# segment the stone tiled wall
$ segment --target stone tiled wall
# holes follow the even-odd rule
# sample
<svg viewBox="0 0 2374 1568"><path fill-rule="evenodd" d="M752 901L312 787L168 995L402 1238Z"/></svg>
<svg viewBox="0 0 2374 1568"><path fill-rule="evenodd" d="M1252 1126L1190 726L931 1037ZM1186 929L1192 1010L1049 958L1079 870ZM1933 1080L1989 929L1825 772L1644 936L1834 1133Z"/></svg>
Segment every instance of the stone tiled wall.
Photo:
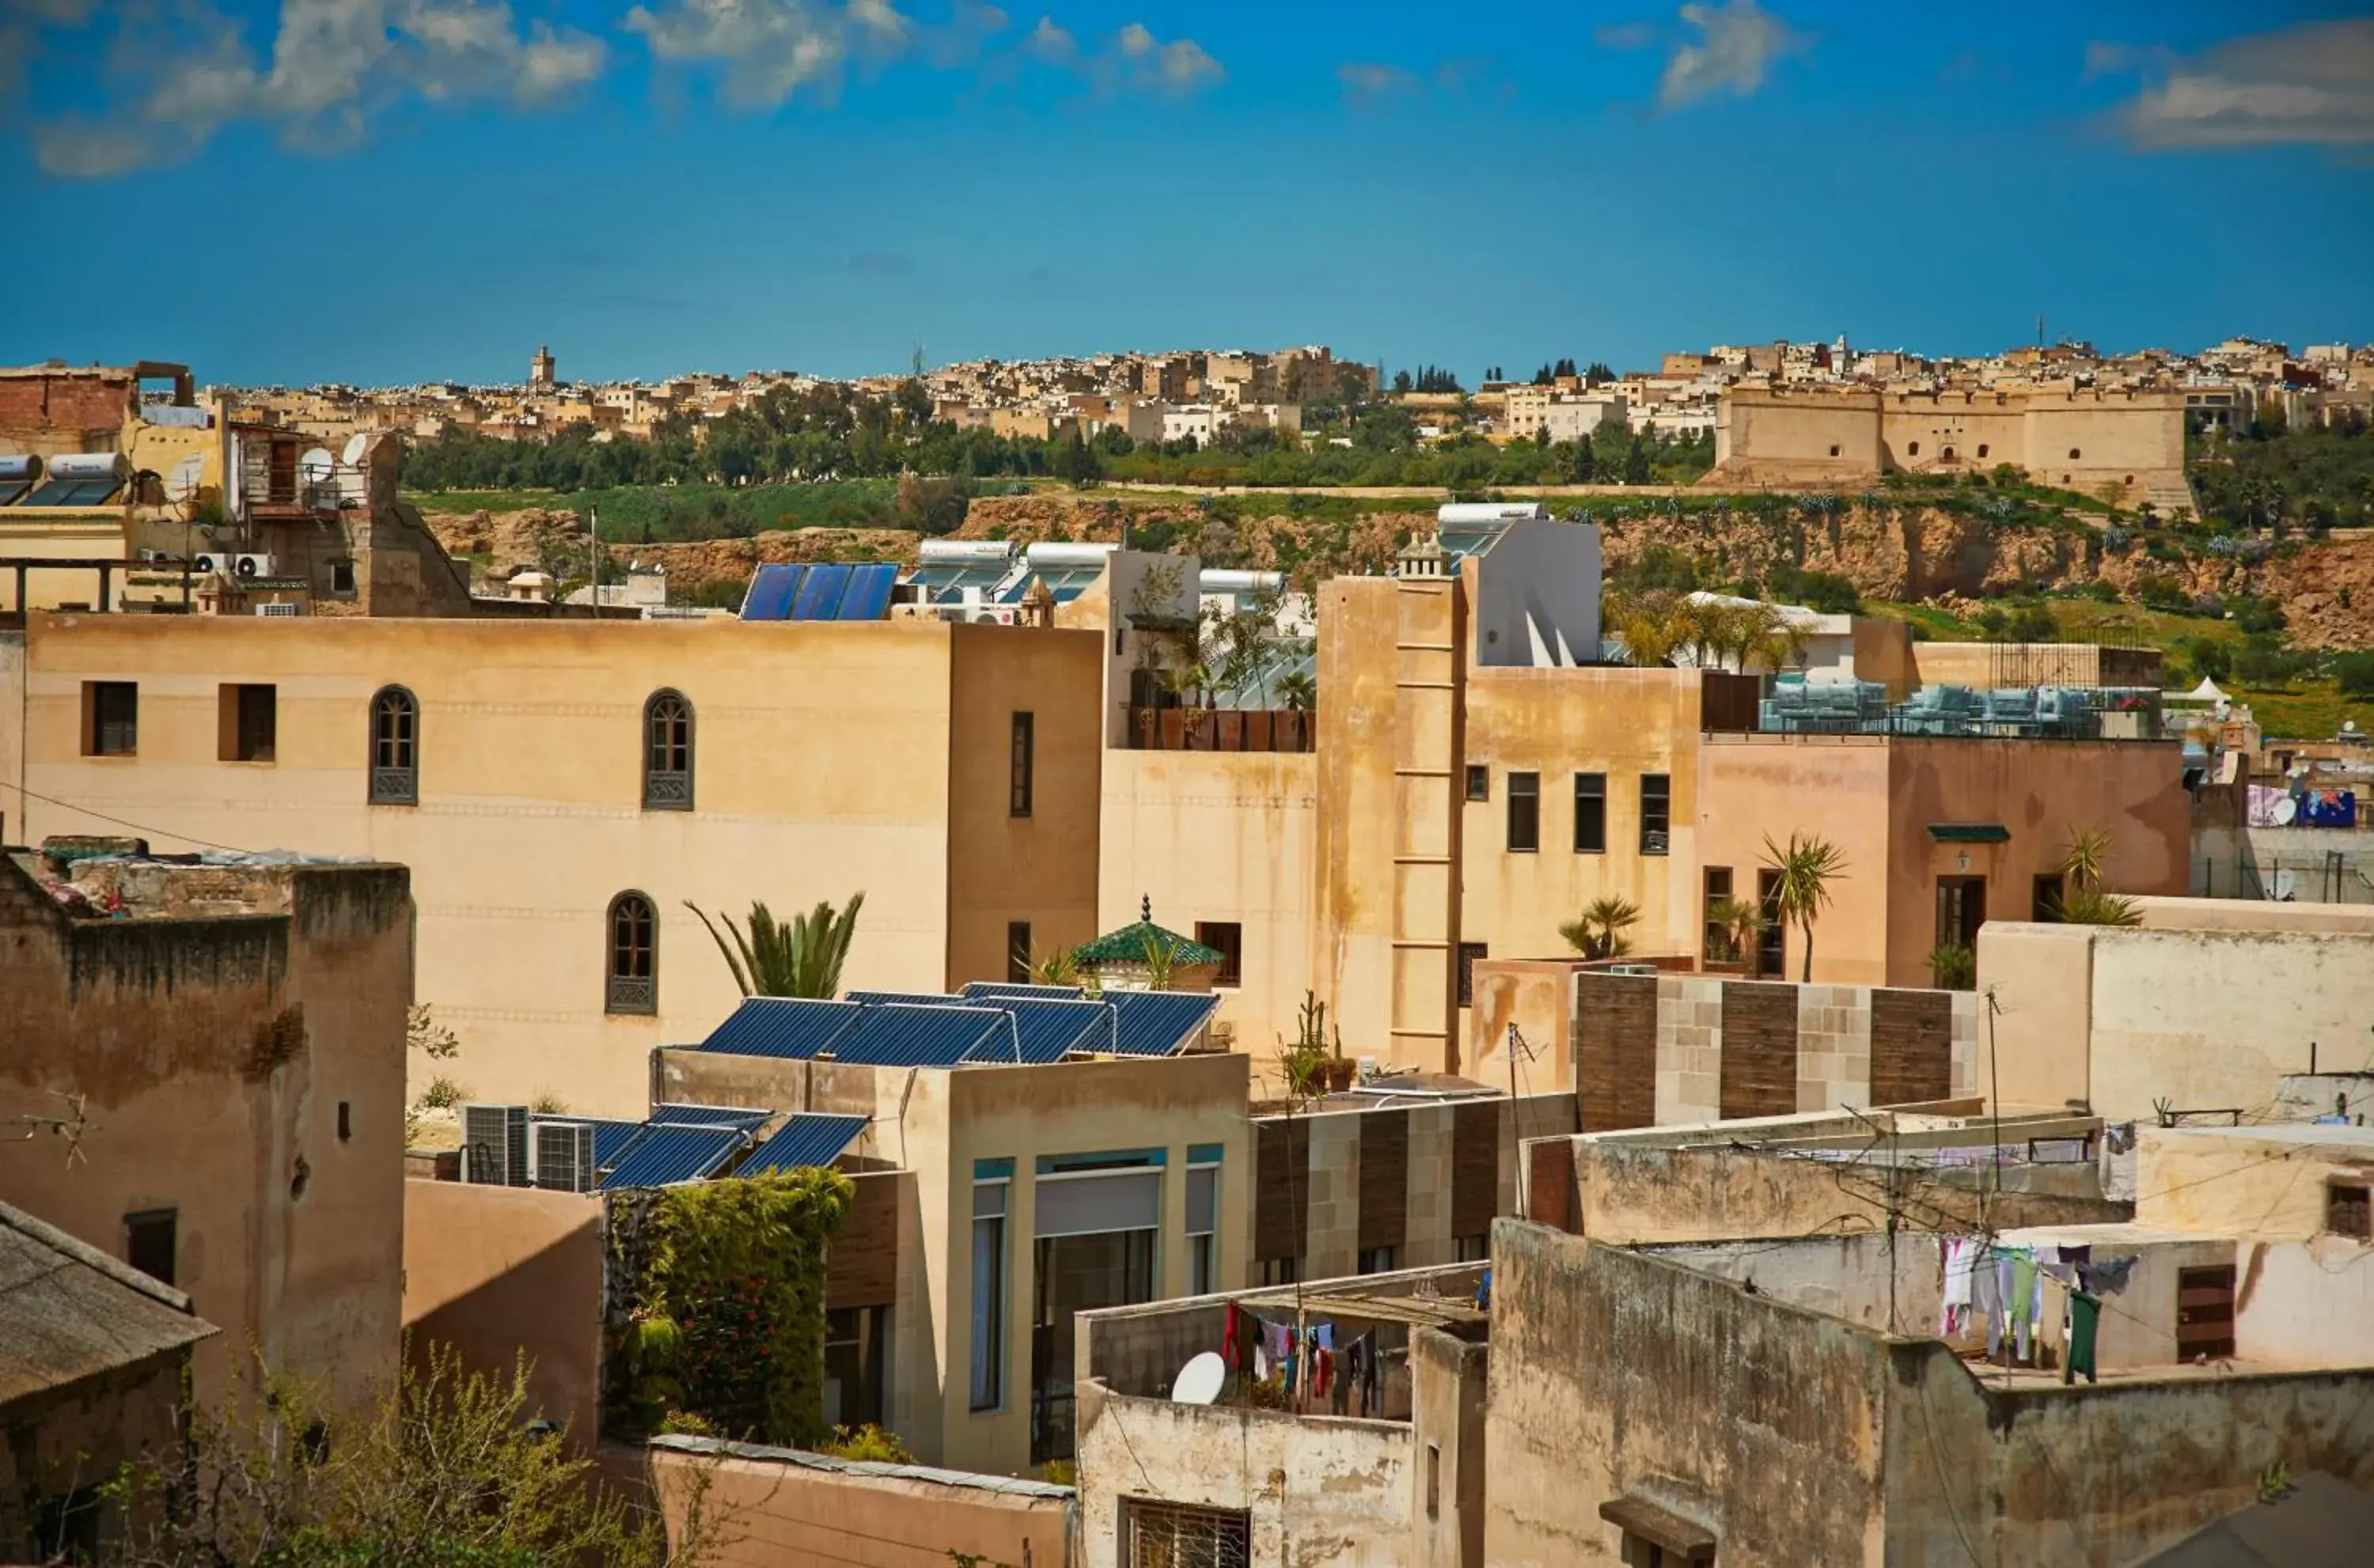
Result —
<svg viewBox="0 0 2374 1568"><path fill-rule="evenodd" d="M1668 975L1658 980L1656 1120L1662 1125L1716 1120L1721 1115L1723 978ZM1872 1104L1872 987L1816 984L1797 987L1797 1110L1816 1111ZM1957 1097L1982 1091L1977 1081L1981 1032L1980 1001L1971 993L1957 992L1951 998L1949 1042L1952 1094Z"/></svg>
<svg viewBox="0 0 2374 1568"><path fill-rule="evenodd" d="M1453 1117L1451 1106L1416 1107L1409 1113L1407 1172L1408 1187L1407 1235L1400 1262L1403 1268L1430 1267L1453 1262L1451 1215L1452 1133Z"/></svg>
<svg viewBox="0 0 2374 1568"><path fill-rule="evenodd" d="M1361 1117L1354 1114L1320 1115L1310 1118L1310 1201L1305 1231L1305 1279L1328 1279L1357 1272L1358 1221L1358 1129Z"/></svg>
<svg viewBox="0 0 2374 1568"><path fill-rule="evenodd" d="M1656 1117L1660 1124L1713 1120L1719 1117L1722 980L1668 976L1658 980L1659 998Z"/></svg>
<svg viewBox="0 0 2374 1568"><path fill-rule="evenodd" d="M1870 1103L1872 1010L1870 989L1856 986L1807 984L1798 987L1798 1111L1828 1110L1849 1104L1862 1108Z"/></svg>

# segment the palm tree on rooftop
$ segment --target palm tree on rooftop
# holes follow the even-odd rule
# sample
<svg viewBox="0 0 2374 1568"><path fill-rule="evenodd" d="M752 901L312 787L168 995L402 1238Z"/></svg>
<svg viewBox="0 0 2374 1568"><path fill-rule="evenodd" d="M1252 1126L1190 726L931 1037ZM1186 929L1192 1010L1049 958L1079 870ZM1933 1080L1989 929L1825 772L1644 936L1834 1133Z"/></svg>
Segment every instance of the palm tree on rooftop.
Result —
<svg viewBox="0 0 2374 1568"><path fill-rule="evenodd" d="M730 917L721 915L717 921L688 901L685 903L711 933L744 996L831 1000L839 995L842 968L852 944L854 925L865 897L860 890L837 913L827 900L786 923L776 921L765 902L754 901L745 925L738 929Z"/></svg>
<svg viewBox="0 0 2374 1568"><path fill-rule="evenodd" d="M1765 839L1765 867L1779 873L1776 901L1780 922L1797 924L1804 937L1801 981L1810 983L1814 945L1813 928L1816 919L1830 902L1830 882L1843 879L1847 869L1841 850L1823 837L1792 832L1785 846L1775 844L1768 835Z"/></svg>

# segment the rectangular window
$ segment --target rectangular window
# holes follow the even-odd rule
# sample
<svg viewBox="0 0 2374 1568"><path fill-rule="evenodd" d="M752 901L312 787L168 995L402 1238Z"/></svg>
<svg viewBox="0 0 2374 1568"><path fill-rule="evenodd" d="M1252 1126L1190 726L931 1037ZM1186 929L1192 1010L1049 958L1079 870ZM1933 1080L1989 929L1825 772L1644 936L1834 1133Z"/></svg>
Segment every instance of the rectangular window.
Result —
<svg viewBox="0 0 2374 1568"><path fill-rule="evenodd" d="M1702 918L1702 952L1707 958L1720 962L1735 961L1738 955L1733 952L1732 933L1715 920L1716 906L1730 899L1733 893L1733 874L1730 867L1710 866L1703 869Z"/></svg>
<svg viewBox="0 0 2374 1568"><path fill-rule="evenodd" d="M1752 976L1780 976L1785 970L1785 930L1780 917L1780 873L1770 870L1759 870L1757 876L1757 905L1762 919Z"/></svg>
<svg viewBox="0 0 2374 1568"><path fill-rule="evenodd" d="M175 1283L177 1246L177 1210L161 1209L128 1213L124 1221L126 1239L125 1261L133 1268L169 1287Z"/></svg>
<svg viewBox="0 0 2374 1568"><path fill-rule="evenodd" d="M131 756L137 752L137 685L131 682L87 682L83 684L84 733L83 755L98 756Z"/></svg>
<svg viewBox="0 0 2374 1568"><path fill-rule="evenodd" d="M1390 1245L1359 1249L1357 1255L1357 1272L1362 1275L1379 1274L1393 1271L1396 1266L1397 1249Z"/></svg>
<svg viewBox="0 0 2374 1568"><path fill-rule="evenodd" d="M1489 1233L1481 1233L1454 1238L1454 1261L1462 1263L1487 1261L1489 1257Z"/></svg>
<svg viewBox="0 0 2374 1568"><path fill-rule="evenodd" d="M1189 1246L1189 1295L1205 1295L1218 1290L1216 1237L1220 1168L1217 1164L1190 1165L1187 1175L1186 1207L1186 1231Z"/></svg>
<svg viewBox="0 0 2374 1568"><path fill-rule="evenodd" d="M824 1418L828 1425L855 1427L865 1423L881 1424L885 1414L885 1374L890 1308L876 1305L828 1311L824 1341Z"/></svg>
<svg viewBox="0 0 2374 1568"><path fill-rule="evenodd" d="M1257 1266L1258 1282L1263 1288L1294 1284L1299 1281L1299 1259L1290 1256L1262 1259Z"/></svg>
<svg viewBox="0 0 2374 1568"><path fill-rule="evenodd" d="M1007 946L1007 982L1015 984L1027 984L1031 982L1033 959L1031 944L1031 925L1026 921L1009 921L1006 928Z"/></svg>
<svg viewBox="0 0 2374 1568"><path fill-rule="evenodd" d="M1458 964L1456 983L1457 1005L1463 1007L1472 1006L1474 1001L1474 965L1476 960L1488 957L1488 944L1481 942L1461 942L1458 948Z"/></svg>
<svg viewBox="0 0 2374 1568"><path fill-rule="evenodd" d="M1017 819L1032 816L1033 807L1035 714L1028 711L1017 711L1012 714L1010 769L1010 815Z"/></svg>
<svg viewBox="0 0 2374 1568"><path fill-rule="evenodd" d="M1644 855L1663 855L1668 853L1670 823L1670 776L1662 774L1642 774L1640 778L1640 852Z"/></svg>
<svg viewBox="0 0 2374 1568"><path fill-rule="evenodd" d="M1578 853L1604 853L1606 848L1606 776L1601 773L1578 773L1574 778L1575 816L1573 848Z"/></svg>
<svg viewBox="0 0 2374 1568"><path fill-rule="evenodd" d="M1121 1527L1122 1543L1121 1568L1250 1568L1252 1561L1249 1514L1130 1497L1122 1499Z"/></svg>
<svg viewBox="0 0 2374 1568"><path fill-rule="evenodd" d="M330 591L336 596L352 595L356 591L356 579L353 561L349 560L340 560L330 563L331 587Z"/></svg>
<svg viewBox="0 0 2374 1568"><path fill-rule="evenodd" d="M995 1410L1003 1407L1007 1283L1007 1207L1010 1181L976 1182L973 1191L970 1407L974 1411Z"/></svg>
<svg viewBox="0 0 2374 1568"><path fill-rule="evenodd" d="M2325 1229L2333 1234L2364 1241L2374 1240L2374 1188L2365 1184L2335 1184L2328 1186Z"/></svg>
<svg viewBox="0 0 2374 1568"><path fill-rule="evenodd" d="M1488 766L1482 765L1467 765L1465 771L1465 790L1466 799L1471 802L1484 802L1489 799L1488 778L1489 775Z"/></svg>
<svg viewBox="0 0 2374 1568"><path fill-rule="evenodd" d="M1428 1518L1440 1517L1440 1450L1439 1445L1429 1442L1426 1446L1425 1485L1426 1489L1426 1514Z"/></svg>
<svg viewBox="0 0 2374 1568"><path fill-rule="evenodd" d="M1511 852L1536 852L1539 845L1539 791L1538 774L1511 772L1507 780L1507 849Z"/></svg>
<svg viewBox="0 0 2374 1568"><path fill-rule="evenodd" d="M1233 988L1241 986L1242 935L1240 923L1197 921L1194 933L1197 942L1222 954L1223 959L1214 983L1217 987Z"/></svg>
<svg viewBox="0 0 2374 1568"><path fill-rule="evenodd" d="M1949 876L1936 879L1936 945L1956 944L1974 949L1977 936L1986 919L1986 879L1982 877Z"/></svg>
<svg viewBox="0 0 2374 1568"><path fill-rule="evenodd" d="M218 688L218 759L222 761L274 762L276 747L276 688L270 685L225 685Z"/></svg>
<svg viewBox="0 0 2374 1568"><path fill-rule="evenodd" d="M2064 877L2059 873L2035 875L2033 882L2031 919L2037 922L2057 923L2062 921L2065 891Z"/></svg>

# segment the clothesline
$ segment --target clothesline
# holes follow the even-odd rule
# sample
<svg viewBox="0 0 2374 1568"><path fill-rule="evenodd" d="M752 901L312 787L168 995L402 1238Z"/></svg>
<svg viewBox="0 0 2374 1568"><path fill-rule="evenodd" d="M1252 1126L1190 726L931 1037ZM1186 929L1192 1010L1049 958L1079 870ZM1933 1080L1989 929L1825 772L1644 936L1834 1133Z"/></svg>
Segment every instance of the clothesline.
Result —
<svg viewBox="0 0 2374 1568"><path fill-rule="evenodd" d="M2095 1380L2095 1342L2102 1296L2123 1293L2139 1255L2128 1254L2097 1259L2087 1246L2007 1246L1980 1236L1947 1238L1943 1249L1941 1331L1949 1339L1964 1338L1983 1322L1987 1336L1987 1360L2008 1364L2039 1365L2048 1327L2061 1346L2064 1382L2078 1373ZM2065 1291L2070 1311L2062 1323L2046 1322L2043 1286L2049 1278Z"/></svg>

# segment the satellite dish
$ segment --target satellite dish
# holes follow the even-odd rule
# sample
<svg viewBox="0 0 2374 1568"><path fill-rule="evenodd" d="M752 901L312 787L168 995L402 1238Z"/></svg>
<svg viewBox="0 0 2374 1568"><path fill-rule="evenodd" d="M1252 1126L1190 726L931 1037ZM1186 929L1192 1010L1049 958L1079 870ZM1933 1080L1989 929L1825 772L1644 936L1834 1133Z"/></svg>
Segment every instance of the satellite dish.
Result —
<svg viewBox="0 0 2374 1568"><path fill-rule="evenodd" d="M1226 1366L1222 1358L1217 1352L1206 1352L1198 1354L1188 1362L1174 1382L1170 1397L1173 1402L1209 1406L1218 1396L1226 1380Z"/></svg>
<svg viewBox="0 0 2374 1568"><path fill-rule="evenodd" d="M341 451L339 462L349 467L359 465L369 444L369 438L365 433L356 432L345 444Z"/></svg>
<svg viewBox="0 0 2374 1568"><path fill-rule="evenodd" d="M308 485L318 485L328 482L335 471L335 460L325 449L314 449L304 453L298 463L301 481Z"/></svg>
<svg viewBox="0 0 2374 1568"><path fill-rule="evenodd" d="M2276 802L2273 814L2277 825L2291 825L2297 818L2298 808L2297 801L2287 795Z"/></svg>
<svg viewBox="0 0 2374 1568"><path fill-rule="evenodd" d="M189 453L177 462L166 477L165 489L169 497L175 501L185 501L195 496L200 486L203 471L203 456L197 453Z"/></svg>

